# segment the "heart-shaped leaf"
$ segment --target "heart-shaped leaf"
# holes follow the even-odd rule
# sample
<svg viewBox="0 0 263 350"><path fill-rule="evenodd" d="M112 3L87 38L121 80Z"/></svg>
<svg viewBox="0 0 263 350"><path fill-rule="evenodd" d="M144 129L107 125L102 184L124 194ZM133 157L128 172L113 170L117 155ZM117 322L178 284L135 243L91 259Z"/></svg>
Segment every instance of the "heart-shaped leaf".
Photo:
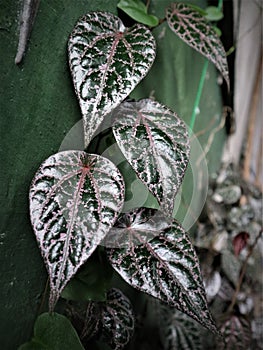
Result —
<svg viewBox="0 0 263 350"><path fill-rule="evenodd" d="M125 99L146 74L150 68L154 60L156 47L155 40L150 31L142 25L137 24L130 28L126 29L119 18L110 13L102 12L91 12L79 20L70 37L68 46L70 66L76 93L78 97L84 120L85 146L87 147L94 133L103 120L104 116L110 112Z"/></svg>
<svg viewBox="0 0 263 350"><path fill-rule="evenodd" d="M69 318L74 327L78 333L83 344L85 344L89 341L99 333L101 329L101 310L100 303L96 302L89 302L87 303L76 303L68 304L66 311Z"/></svg>
<svg viewBox="0 0 263 350"><path fill-rule="evenodd" d="M110 344L111 348L115 350L120 350L124 348L127 344L132 336L134 329L134 316L131 304L128 298L119 290L114 288L110 290L107 294L107 302L102 304L102 312L101 316L102 326L102 333L104 341Z"/></svg>
<svg viewBox="0 0 263 350"><path fill-rule="evenodd" d="M196 10L190 5L183 3L173 3L166 9L166 16L168 24L172 31L176 33L183 41L203 55L214 64L223 76L229 88L229 78L228 67L225 50L221 42L212 25Z"/></svg>
<svg viewBox="0 0 263 350"><path fill-rule="evenodd" d="M128 213L120 214L114 227L110 231L102 242L101 244L109 248L124 248L122 247L130 248L132 243L133 246L137 245L141 245L142 240L144 241L148 241L157 236L166 228L169 226L168 221L164 219L163 212L153 209L137 208ZM134 235L133 232L134 228L139 235ZM132 225L133 230L129 230Z"/></svg>
<svg viewBox="0 0 263 350"><path fill-rule="evenodd" d="M44 350L48 349L65 350L84 350L84 349L75 330L72 326L70 322L65 316L55 313L44 313L37 317L34 327L34 336L31 341L26 343L19 347L19 350Z"/></svg>
<svg viewBox="0 0 263 350"><path fill-rule="evenodd" d="M171 216L173 212L175 196L180 186L188 163L190 150L187 130L183 121L173 112L159 103L148 99L137 102L123 102L114 112L114 120L113 131L117 142L122 152L135 171L137 175L157 199L162 209L166 214Z"/></svg>
<svg viewBox="0 0 263 350"><path fill-rule="evenodd" d="M205 10L206 13L205 17L210 21L217 21L221 20L224 16L222 12L218 7L214 6L208 6Z"/></svg>
<svg viewBox="0 0 263 350"><path fill-rule="evenodd" d="M114 268L123 278L128 283L139 290L147 293L153 296L185 313L213 332L218 332L208 309L198 259L194 249L187 235L177 222L167 223L167 227L163 229L159 235L149 240L146 235L141 234L140 226L136 220L136 214L134 222L130 222L131 214L127 220L127 229L130 235L135 237L141 243L135 245L132 239L129 247L108 249L108 256L111 263ZM146 216L148 211L150 214L154 211L145 208ZM148 226L151 226L151 218L149 215ZM155 229L154 223L151 231ZM162 222L166 222L165 217ZM122 228L124 221L122 220Z"/></svg>
<svg viewBox="0 0 263 350"><path fill-rule="evenodd" d="M143 24L150 26L157 26L159 22L159 20L156 16L148 14L148 10L146 5L140 0L120 0L117 6L119 8L136 21Z"/></svg>
<svg viewBox="0 0 263 350"><path fill-rule="evenodd" d="M251 338L252 333L250 321L242 316L230 315L230 317L225 320L220 329L222 333L223 337L220 339L218 339L218 349L221 350L233 350L231 349L245 350L250 348L252 337Z"/></svg>
<svg viewBox="0 0 263 350"><path fill-rule="evenodd" d="M177 310L169 309L164 305L160 305L161 310L160 317L160 334L164 350L178 349L183 350L202 350L203 348L201 343L200 334L200 330L197 323L192 319L185 314Z"/></svg>
<svg viewBox="0 0 263 350"><path fill-rule="evenodd" d="M124 185L122 177L115 165L108 160L100 156L78 151L65 151L51 156L40 167L33 180L30 190L30 215L33 228L49 273L51 290L50 301L50 309L52 310L65 285L92 253L113 225L122 207L124 199Z"/></svg>

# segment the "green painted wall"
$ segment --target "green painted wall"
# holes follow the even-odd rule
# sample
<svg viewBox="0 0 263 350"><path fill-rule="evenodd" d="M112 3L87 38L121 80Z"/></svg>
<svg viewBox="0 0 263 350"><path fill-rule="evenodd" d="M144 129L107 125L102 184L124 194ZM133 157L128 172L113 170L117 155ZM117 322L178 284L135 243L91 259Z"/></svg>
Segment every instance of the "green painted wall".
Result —
<svg viewBox="0 0 263 350"><path fill-rule="evenodd" d="M67 62L66 46L68 37L78 17L91 10L106 10L115 13L117 0L85 0L46 0L41 2L24 63L18 68L14 63L18 38L19 12L21 8L21 0L2 0L0 15L0 46L1 54L0 75L1 79L0 90L1 101L0 106L0 138L1 142L0 153L1 164L0 181L1 189L0 226L0 264L1 268L0 345L4 350L15 349L30 337L34 321L39 310L42 294L46 283L47 277L29 221L28 208L28 189L35 172L44 159L57 151L65 135L81 117L79 108L74 93ZM139 97L147 97L151 93L161 102L166 104L179 113L185 120L189 121L200 75L204 59L171 34L163 26L153 32L158 38L158 53L156 62L150 74L133 94ZM216 82L216 71L210 64L209 75L201 103L196 130L204 129L212 118L217 118L217 124L220 116L221 104L219 88ZM211 171L217 169L224 136L221 132L216 139L209 156L209 166ZM171 1L154 0L153 9L157 15L164 16L164 6ZM201 142L205 143L209 134L209 129L201 138Z"/></svg>

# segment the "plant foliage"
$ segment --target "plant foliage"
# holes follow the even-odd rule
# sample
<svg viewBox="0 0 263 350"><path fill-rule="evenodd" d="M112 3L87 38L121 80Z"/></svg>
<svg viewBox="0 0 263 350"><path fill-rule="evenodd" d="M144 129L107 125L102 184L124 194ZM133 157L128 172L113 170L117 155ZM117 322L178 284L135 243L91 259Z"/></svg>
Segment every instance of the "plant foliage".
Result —
<svg viewBox="0 0 263 350"><path fill-rule="evenodd" d="M160 329L162 342L164 350L174 350L178 349L183 350L203 350L200 336L200 330L197 323L191 318L190 318L185 314L179 311L167 308L160 304Z"/></svg>
<svg viewBox="0 0 263 350"><path fill-rule="evenodd" d="M126 98L129 94L146 74L150 68L155 58L155 40L149 30L140 24L137 24L130 28L125 28L121 20L117 17L110 13L98 12L94 12L88 14L80 19L76 25L70 37L68 45L70 67L75 88L82 112L84 123L85 143L87 147L94 133L103 120L104 116L109 113Z"/></svg>
<svg viewBox="0 0 263 350"><path fill-rule="evenodd" d="M206 299L197 257L194 249L188 237L181 226L175 220L171 223L167 223L165 228L161 229L157 236L149 239L145 228L146 223L150 232L155 230L155 224L152 227L151 216L146 214L142 215L142 211L148 212L150 209L139 209L139 216L144 219L140 222L137 218L136 211L127 215L123 214L117 224L117 228L120 221L121 229L126 222L126 230L131 239L127 238L130 243L129 247L119 248L113 248L108 251L109 259L113 267L123 278L128 283L139 290L149 294L187 314L212 331L217 332L216 328L207 307ZM155 211L150 210L152 214ZM131 221L134 217L135 221Z"/></svg>
<svg viewBox="0 0 263 350"><path fill-rule="evenodd" d="M182 3L173 3L166 9L166 16L169 27L184 41L193 48L203 55L212 62L213 62L225 79L229 88L229 82L228 67L224 48L212 25L196 10L192 6Z"/></svg>
<svg viewBox="0 0 263 350"><path fill-rule="evenodd" d="M47 313L42 313L37 319L35 323L34 330L34 335L32 340L24 345L20 346L19 350L43 350L47 349L66 350L84 350L84 349L80 342L77 334L75 330L72 326L69 320L64 316L60 314L56 313L51 314Z"/></svg>
<svg viewBox="0 0 263 350"><path fill-rule="evenodd" d="M112 349L117 350L123 349L123 348L129 341L133 333L134 329L134 316L133 312L132 307L128 298L119 290L115 289L111 289L107 294L107 302L102 305L101 315L102 327L102 331L103 339L110 345Z"/></svg>
<svg viewBox="0 0 263 350"><path fill-rule="evenodd" d="M40 167L33 180L30 191L30 210L31 220L41 251L49 272L51 289L50 306L52 310L64 287L78 269L91 255L113 225L122 207L124 199L124 186L122 177L115 165L103 157L95 155L89 155L84 152L74 151L65 151L49 157Z"/></svg>
<svg viewBox="0 0 263 350"><path fill-rule="evenodd" d="M159 22L158 18L156 16L148 14L148 10L146 5L140 0L121 0L118 4L117 6L132 18L136 21L151 27L157 26Z"/></svg>
<svg viewBox="0 0 263 350"><path fill-rule="evenodd" d="M177 114L156 101L145 99L138 102L123 101L147 73L155 59L156 45L151 30L139 23L127 29L119 18L108 12L90 12L78 20L68 42L69 60L75 91L82 111L86 149L90 143L96 131L105 118L112 112L113 118L112 130L119 148L139 178L158 201L161 210L138 208L126 214L120 214L123 206L125 187L122 175L113 163L99 155L76 151L66 151L50 156L39 168L30 186L30 215L33 228L49 274L51 293L49 307L52 312L61 294L71 307L74 301L80 300L86 304L84 316L73 310L71 314L74 322L83 326L79 333L82 340L88 341L97 335L113 349L119 350L128 344L134 330L134 317L130 301L116 288L108 290L111 272L93 274L98 270L105 268L105 262L98 251L95 259L94 251L100 244L105 246L109 262L118 274L133 287L154 297L186 314L214 333L218 332L208 308L197 255L187 233L172 217L176 195L182 182L189 159L189 141L186 127ZM199 11L182 3L176 3L167 8L167 19L169 27L186 42L213 62L228 82L228 73L224 50L219 39ZM63 324L71 340L62 348L66 350L75 336L63 316L43 314L37 321L33 341L47 347L55 333L61 343L57 348L66 342L60 339L60 330L56 333L57 325ZM187 334L183 326L192 323L177 313L169 318L175 329L167 327L169 346L180 346L184 349L191 349L194 343L198 347L195 327L192 336ZM138 0L121 0L118 7L140 22L152 27L160 23L159 19L148 14L148 7ZM75 350L82 348L77 338ZM42 325L42 321L47 324L48 332Z"/></svg>
<svg viewBox="0 0 263 350"><path fill-rule="evenodd" d="M125 157L133 168L137 175L159 202L163 211L168 215L172 216L174 205L174 199L180 187L189 159L190 152L188 134L185 125L177 115L166 107L157 102L148 99L144 99L136 103L123 103L114 111L115 118L113 126L113 130L117 143Z"/></svg>

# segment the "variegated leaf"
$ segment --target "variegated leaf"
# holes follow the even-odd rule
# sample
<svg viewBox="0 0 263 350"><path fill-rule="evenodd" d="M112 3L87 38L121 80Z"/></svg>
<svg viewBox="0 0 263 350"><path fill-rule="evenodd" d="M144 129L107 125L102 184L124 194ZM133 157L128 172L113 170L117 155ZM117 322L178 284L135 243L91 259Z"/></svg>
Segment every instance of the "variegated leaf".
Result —
<svg viewBox="0 0 263 350"><path fill-rule="evenodd" d="M203 55L216 66L223 76L229 88L229 78L228 67L225 50L213 26L197 11L190 4L180 3L173 3L166 9L166 16L168 24L172 31L176 33L183 41Z"/></svg>
<svg viewBox="0 0 263 350"><path fill-rule="evenodd" d="M241 316L231 315L222 325L220 329L222 333L223 337L220 339L218 339L218 345L217 350L247 350L251 343L252 338L252 334L251 325L249 320Z"/></svg>
<svg viewBox="0 0 263 350"><path fill-rule="evenodd" d="M160 334L164 350L202 350L203 348L201 342L200 330L197 323L192 319L185 314L177 310L169 309L163 305L161 305L160 324Z"/></svg>
<svg viewBox="0 0 263 350"><path fill-rule="evenodd" d="M155 41L150 31L142 25L137 24L127 30L119 18L110 13L102 12L91 12L79 20L70 37L68 46L69 54L69 61L76 93L78 97L84 120L85 143L86 147L89 143L94 133L103 120L104 116L113 110L118 104L124 100L146 74L150 68L155 58Z"/></svg>
<svg viewBox="0 0 263 350"><path fill-rule="evenodd" d="M107 301L102 304L101 320L102 322L102 335L104 340L109 344L112 349L117 350L121 350L126 346L133 334L134 328L134 317L133 310L131 304L129 300L120 290L113 288L107 294Z"/></svg>
<svg viewBox="0 0 263 350"><path fill-rule="evenodd" d="M129 247L108 249L108 256L111 263L114 268L123 278L128 283L139 290L149 294L187 314L201 324L214 332L218 332L208 309L207 303L198 260L196 253L187 235L177 222L174 221L161 231L160 235L148 240L147 236L141 234L140 227L136 221L130 223L131 214L127 221L127 230L141 243L135 245L132 239ZM149 226L152 223L149 217ZM145 208L146 213L150 210ZM151 231L154 231L154 224Z"/></svg>
<svg viewBox="0 0 263 350"><path fill-rule="evenodd" d="M161 208L166 214L171 216L173 212L175 196L180 186L188 163L190 150L187 130L183 121L173 112L159 103L148 99L137 102L123 102L114 112L114 120L113 131L117 142L122 152L141 180L155 196L161 206Z"/></svg>
<svg viewBox="0 0 263 350"><path fill-rule="evenodd" d="M49 273L51 290L50 301L50 306L52 310L65 285L92 253L113 225L122 207L124 199L124 185L122 177L117 168L109 160L97 155L90 155L84 152L76 151L65 151L51 156L41 165L32 182L30 190L30 213L32 225Z"/></svg>
<svg viewBox="0 0 263 350"><path fill-rule="evenodd" d="M72 324L76 330L79 335L81 341L84 345L94 337L97 336L100 331L101 327L101 310L100 303L91 301L86 304L80 303L69 304L66 310L67 316L71 321Z"/></svg>
<svg viewBox="0 0 263 350"><path fill-rule="evenodd" d="M136 208L131 211L130 213L120 214L114 226L107 235L101 244L108 248L124 248L122 247L130 248L132 243L133 246L142 244L142 240L144 241L148 241L157 236L166 228L169 226L168 220L164 220L163 213L154 209ZM133 232L135 229L138 235L134 235ZM130 230L131 225L133 229Z"/></svg>

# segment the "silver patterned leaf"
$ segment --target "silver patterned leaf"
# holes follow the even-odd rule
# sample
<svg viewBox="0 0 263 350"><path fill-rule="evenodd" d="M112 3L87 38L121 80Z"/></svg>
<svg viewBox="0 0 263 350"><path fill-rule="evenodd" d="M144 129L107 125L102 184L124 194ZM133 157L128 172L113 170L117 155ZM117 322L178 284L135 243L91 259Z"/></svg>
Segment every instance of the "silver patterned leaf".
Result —
<svg viewBox="0 0 263 350"><path fill-rule="evenodd" d="M167 228L169 224L167 220L164 221L163 213L154 209L136 208L129 212L130 213L120 214L113 228L109 232L105 238L105 239L100 243L108 248L118 248L129 247L142 244L142 239L143 241L147 240L148 241L157 236L161 233L163 229ZM134 228L139 235L134 235L133 232ZM129 230L132 225L133 230Z"/></svg>
<svg viewBox="0 0 263 350"><path fill-rule="evenodd" d="M137 24L130 28L125 28L121 20L113 14L104 12L92 12L81 18L80 18L69 39L68 47L70 67L77 96L78 97L84 120L85 146L87 147L94 133L103 120L104 116L112 111L118 104L124 100L147 73L151 66L155 58L156 45L155 40L150 31L141 24Z"/></svg>
<svg viewBox="0 0 263 350"><path fill-rule="evenodd" d="M193 48L203 55L214 64L223 76L229 88L229 76L228 67L225 50L213 26L201 15L199 11L195 10L190 4L180 3L172 3L166 10L166 16L169 27L174 32L191 47Z"/></svg>
<svg viewBox="0 0 263 350"><path fill-rule="evenodd" d="M141 234L140 226L136 221L130 222L131 214L127 221L127 226L130 232L136 239L140 241L140 245L133 244L134 240L130 240L130 247L108 249L108 257L113 267L122 277L129 284L139 290L145 292L158 299L170 305L175 307L180 311L185 313L213 332L218 332L208 309L205 293L200 270L198 258L189 238L180 225L175 221L169 224L163 229L159 235L149 240L147 237ZM144 208L146 214L150 209ZM156 228L153 225L152 232Z"/></svg>
<svg viewBox="0 0 263 350"><path fill-rule="evenodd" d="M164 305L160 305L160 335L164 350L202 350L203 348L201 343L200 328L198 324L191 318L190 318L185 314L177 310L165 307Z"/></svg>
<svg viewBox="0 0 263 350"><path fill-rule="evenodd" d="M101 312L102 330L103 339L110 345L112 349L117 350L122 350L129 341L133 334L134 328L134 317L133 310L131 304L129 300L120 290L113 288L107 294L107 302L103 303Z"/></svg>
<svg viewBox="0 0 263 350"><path fill-rule="evenodd" d="M49 273L51 290L50 301L50 309L52 310L64 287L77 270L89 257L108 232L113 225L123 205L124 197L124 185L122 177L115 165L108 160L100 156L78 151L65 151L51 156L43 163L35 175L30 188L30 215L33 228Z"/></svg>
<svg viewBox="0 0 263 350"><path fill-rule="evenodd" d="M250 348L252 337L252 331L250 321L242 316L230 315L230 317L225 320L220 329L222 333L223 337L220 339L218 339L217 350L246 350Z"/></svg>
<svg viewBox="0 0 263 350"><path fill-rule="evenodd" d="M113 130L115 138L123 154L135 171L137 175L157 199L162 209L166 214L171 216L173 212L175 197L180 186L188 163L190 150L187 130L185 124L177 115L166 107L157 102L147 99L136 102L123 102L114 112L114 119Z"/></svg>

